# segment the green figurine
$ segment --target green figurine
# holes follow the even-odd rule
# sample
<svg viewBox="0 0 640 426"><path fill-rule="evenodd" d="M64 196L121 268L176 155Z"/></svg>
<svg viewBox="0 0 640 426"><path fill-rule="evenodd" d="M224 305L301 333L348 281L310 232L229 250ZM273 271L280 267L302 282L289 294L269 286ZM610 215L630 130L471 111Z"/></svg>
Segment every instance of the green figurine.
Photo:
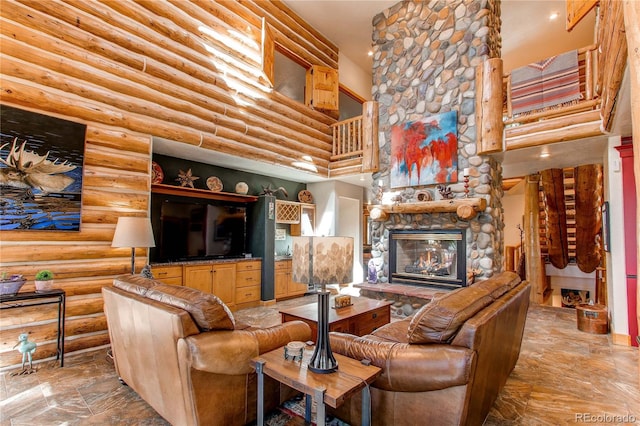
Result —
<svg viewBox="0 0 640 426"><path fill-rule="evenodd" d="M18 374L22 375L34 373L35 371L32 366L32 355L35 351L37 346L35 342L30 342L28 339L28 333L21 333L18 338L18 342L13 348L14 350L17 346L19 352L22 354L22 371L18 373L14 373L13 376ZM26 370L25 365L27 358L29 362L29 368Z"/></svg>

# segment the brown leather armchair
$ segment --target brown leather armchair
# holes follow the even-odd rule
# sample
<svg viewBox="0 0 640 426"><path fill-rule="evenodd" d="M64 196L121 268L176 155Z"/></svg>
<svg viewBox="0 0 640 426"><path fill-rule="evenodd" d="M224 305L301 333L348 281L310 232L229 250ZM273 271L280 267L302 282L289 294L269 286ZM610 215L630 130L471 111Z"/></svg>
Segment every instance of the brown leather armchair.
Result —
<svg viewBox="0 0 640 426"><path fill-rule="evenodd" d="M251 359L294 340L307 341L311 336L310 327L303 322L295 321L265 329L238 329L230 309L215 296L186 287L172 286L138 276L126 275L115 278L113 287L103 287L104 305L116 370L121 379L134 390L162 416L173 425L244 425L256 419L256 376L250 363ZM265 382L265 410L273 408L291 395L291 390L266 377Z"/></svg>
<svg viewBox="0 0 640 426"><path fill-rule="evenodd" d="M370 386L372 425L481 425L515 365L519 355L529 301L530 285L511 272L504 272L485 281L447 293L431 301L410 318L390 323L369 335L360 337L336 332L330 333L332 351L357 359L367 359L383 370L382 375ZM359 424L361 417L361 398L357 395L334 412L337 416L351 424Z"/></svg>

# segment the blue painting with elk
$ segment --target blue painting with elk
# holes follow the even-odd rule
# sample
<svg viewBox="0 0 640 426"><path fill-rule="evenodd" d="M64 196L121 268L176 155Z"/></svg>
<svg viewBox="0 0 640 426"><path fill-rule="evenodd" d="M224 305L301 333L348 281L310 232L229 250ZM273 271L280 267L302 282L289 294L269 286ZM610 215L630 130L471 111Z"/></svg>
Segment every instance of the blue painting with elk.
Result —
<svg viewBox="0 0 640 426"><path fill-rule="evenodd" d="M0 230L26 230L80 231L83 165L86 125L0 104Z"/></svg>

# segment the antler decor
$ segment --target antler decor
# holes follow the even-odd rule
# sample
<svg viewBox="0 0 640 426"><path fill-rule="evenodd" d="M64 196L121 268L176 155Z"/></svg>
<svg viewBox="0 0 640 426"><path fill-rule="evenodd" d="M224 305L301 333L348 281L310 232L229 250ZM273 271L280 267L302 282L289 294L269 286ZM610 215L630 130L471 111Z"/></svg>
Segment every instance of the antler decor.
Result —
<svg viewBox="0 0 640 426"><path fill-rule="evenodd" d="M48 159L49 152L42 156L32 151L25 151L26 141L21 144L18 149L18 138L15 137L9 152L6 158L0 158L0 162L8 167L0 169L0 184L20 188L33 188L38 189L44 192L60 192L75 180L70 177L62 174L73 170L77 167L71 164L66 160L61 163L57 160L52 161ZM9 144L3 144L0 148L0 150L4 149Z"/></svg>
<svg viewBox="0 0 640 426"><path fill-rule="evenodd" d="M276 196L278 192L282 192L285 198L288 198L288 194L285 188L281 186L276 189L273 189L269 183L266 187L263 184L262 187L263 191L259 194L261 195Z"/></svg>

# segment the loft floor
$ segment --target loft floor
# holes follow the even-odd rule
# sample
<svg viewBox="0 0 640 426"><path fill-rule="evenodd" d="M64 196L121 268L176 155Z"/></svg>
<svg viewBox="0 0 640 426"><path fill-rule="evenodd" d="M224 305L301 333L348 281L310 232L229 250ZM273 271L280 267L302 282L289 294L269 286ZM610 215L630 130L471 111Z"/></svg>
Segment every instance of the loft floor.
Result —
<svg viewBox="0 0 640 426"><path fill-rule="evenodd" d="M637 423L640 419L640 377L638 348L613 345L609 335L590 334L577 330L575 312L570 309L534 305L529 308L523 345L519 360L505 387L486 420L484 425L532 425L580 423L578 416L615 416L634 415ZM37 373L25 376L11 376L9 370L0 374L0 425L50 425L55 424L76 425L80 424L125 425L137 424L154 425L168 425L164 420L129 388L120 384L105 348L80 354L65 356L65 368L60 368L55 360L37 364ZM271 307L255 308L235 312L236 320L255 325L268 326L280 323L278 308L314 302L314 295L280 302Z"/></svg>

